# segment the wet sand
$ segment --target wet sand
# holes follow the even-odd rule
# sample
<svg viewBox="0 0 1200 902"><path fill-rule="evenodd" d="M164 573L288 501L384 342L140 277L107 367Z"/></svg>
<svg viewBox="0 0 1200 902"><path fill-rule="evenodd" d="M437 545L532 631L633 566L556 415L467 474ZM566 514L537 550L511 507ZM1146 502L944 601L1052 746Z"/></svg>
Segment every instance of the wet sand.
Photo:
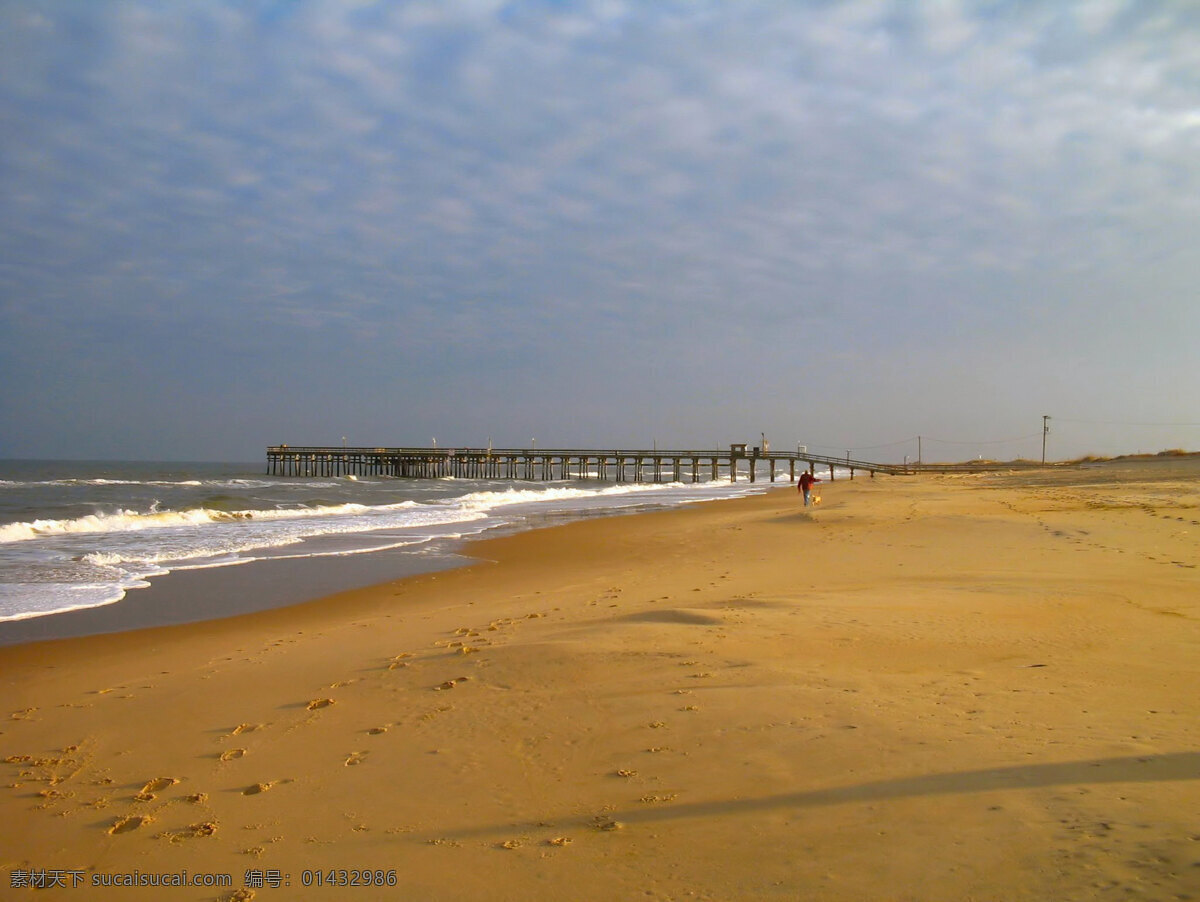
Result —
<svg viewBox="0 0 1200 902"><path fill-rule="evenodd" d="M147 588L130 590L120 602L48 616L0 622L0 646L52 639L63 639L202 621L299 604L351 589L364 588L409 575L439 571L469 564L470 560L454 553L456 542L442 542L431 545L423 556L387 551L355 555L259 561L238 566L178 571L154 578Z"/></svg>
<svg viewBox="0 0 1200 902"><path fill-rule="evenodd" d="M54 870L79 887L38 891L38 898L239 898L590 899L1045 900L1200 898L1200 469L1187 461L988 477L885 477L822 485L823 504L806 512L791 489L671 511L585 521L473 543L481 565L408 578L302 605L203 623L0 648L0 867L6 899L36 892L11 886L13 876ZM228 888L133 889L92 886L135 871L149 879L187 869L189 875L230 874ZM360 871L395 888L339 887Z"/></svg>

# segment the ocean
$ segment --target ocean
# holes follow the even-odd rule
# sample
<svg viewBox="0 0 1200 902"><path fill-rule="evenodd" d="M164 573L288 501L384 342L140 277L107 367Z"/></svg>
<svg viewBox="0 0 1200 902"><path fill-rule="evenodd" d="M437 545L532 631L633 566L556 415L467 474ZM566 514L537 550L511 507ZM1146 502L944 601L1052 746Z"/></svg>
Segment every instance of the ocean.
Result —
<svg viewBox="0 0 1200 902"><path fill-rule="evenodd" d="M533 482L511 480L276 477L264 475L265 464L32 461L0 461L0 623L116 604L170 572L250 565L257 561L341 557L386 551L406 557L405 572L438 569L463 540L488 530L532 528L548 521L661 508L764 491L773 485L760 474L759 481L639 484L576 480Z"/></svg>

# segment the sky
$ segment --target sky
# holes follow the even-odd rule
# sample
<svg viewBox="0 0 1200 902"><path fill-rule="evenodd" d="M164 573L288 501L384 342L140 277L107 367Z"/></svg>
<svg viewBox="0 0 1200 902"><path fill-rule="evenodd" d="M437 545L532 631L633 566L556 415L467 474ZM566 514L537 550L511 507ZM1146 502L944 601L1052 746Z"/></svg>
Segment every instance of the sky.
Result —
<svg viewBox="0 0 1200 902"><path fill-rule="evenodd" d="M262 461L268 444L714 448L741 441L877 460L1040 457L1044 422L1050 459L1200 446L1200 5L1192 2L677 0L367 2L363 0L0 0L0 457Z"/></svg>

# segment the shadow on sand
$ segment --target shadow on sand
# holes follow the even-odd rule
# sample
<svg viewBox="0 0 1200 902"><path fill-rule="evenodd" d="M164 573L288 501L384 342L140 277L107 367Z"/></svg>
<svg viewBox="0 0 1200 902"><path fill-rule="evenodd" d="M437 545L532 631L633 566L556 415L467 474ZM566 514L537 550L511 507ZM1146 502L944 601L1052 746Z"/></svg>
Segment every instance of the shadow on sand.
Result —
<svg viewBox="0 0 1200 902"><path fill-rule="evenodd" d="M631 824L661 822L679 819L716 817L792 808L803 808L903 798L1039 788L1066 785L1187 781L1200 779L1200 751L1158 755L1112 758L1052 764L1040 764L988 769L887 780L842 787L781 794L759 798L688 803L679 805L633 808L605 813L610 820ZM506 830L535 828L538 823L483 826L443 834L448 838L468 838ZM571 818L581 825L591 823L586 819Z"/></svg>

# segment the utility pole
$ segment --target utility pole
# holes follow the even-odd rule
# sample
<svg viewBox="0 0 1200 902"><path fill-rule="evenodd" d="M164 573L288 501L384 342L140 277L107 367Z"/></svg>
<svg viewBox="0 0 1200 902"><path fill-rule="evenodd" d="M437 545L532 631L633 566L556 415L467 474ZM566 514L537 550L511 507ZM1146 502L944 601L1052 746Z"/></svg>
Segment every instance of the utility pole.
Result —
<svg viewBox="0 0 1200 902"><path fill-rule="evenodd" d="M1043 415L1043 422L1042 447L1042 465L1044 466L1046 462L1046 443L1049 430L1048 422L1051 417L1048 415Z"/></svg>
<svg viewBox="0 0 1200 902"><path fill-rule="evenodd" d="M923 461L922 454L922 436L918 435L918 447L917 464L921 465Z"/></svg>

